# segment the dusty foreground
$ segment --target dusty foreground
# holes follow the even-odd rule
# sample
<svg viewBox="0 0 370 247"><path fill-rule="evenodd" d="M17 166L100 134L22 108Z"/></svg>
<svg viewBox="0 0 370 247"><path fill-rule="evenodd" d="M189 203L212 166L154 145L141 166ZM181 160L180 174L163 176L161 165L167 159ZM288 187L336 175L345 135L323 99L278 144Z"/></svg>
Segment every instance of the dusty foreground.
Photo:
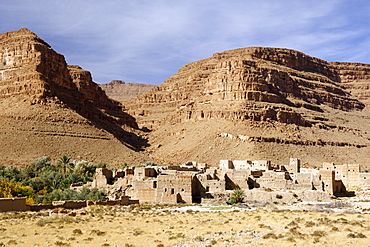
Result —
<svg viewBox="0 0 370 247"><path fill-rule="evenodd" d="M134 205L130 206L96 206L75 210L68 210L62 209L37 212L16 212L0 213L0 246L136 246L303 246L370 246L370 218L368 213L354 213L347 209L334 212L317 208L288 210L274 205L263 206L251 209L247 208L215 207L198 206L192 207L179 207L144 205Z"/></svg>

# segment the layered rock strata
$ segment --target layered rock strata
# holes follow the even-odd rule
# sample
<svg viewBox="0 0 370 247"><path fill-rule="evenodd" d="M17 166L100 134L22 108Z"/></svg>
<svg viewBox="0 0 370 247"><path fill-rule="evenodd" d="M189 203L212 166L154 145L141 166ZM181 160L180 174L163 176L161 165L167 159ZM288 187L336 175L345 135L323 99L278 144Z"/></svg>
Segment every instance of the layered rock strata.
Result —
<svg viewBox="0 0 370 247"><path fill-rule="evenodd" d="M22 147L29 149L22 154L33 158L44 155L72 155L88 154L102 161L104 155L90 154L97 151L96 144L88 145L89 141L80 146L71 143L75 141L78 142L82 139L89 140L102 140L101 148L105 148L110 143L114 149L122 149L123 153L128 152L131 156L136 155L134 150L140 150L145 143L138 135L137 124L134 118L125 112L122 104L107 97L103 90L93 81L90 73L78 66L66 64L64 56L54 51L49 44L27 29L21 29L17 31L0 34L0 105L3 110L0 114L1 118L1 136L3 147L8 147L2 151L8 153L0 157L9 157L8 160L12 159L10 154L21 154ZM59 139L60 143L64 143L67 147L62 147L58 144L51 144L55 138ZM23 142L19 142L23 137L27 137ZM31 142L39 144L32 147ZM65 153L61 154L61 150L65 150ZM113 151L108 149L108 153ZM115 156L110 154L106 156Z"/></svg>
<svg viewBox="0 0 370 247"><path fill-rule="evenodd" d="M351 92L351 94L366 105L369 106L370 104L370 64L353 63L337 62L332 62L331 65L337 72L340 78L341 85Z"/></svg>
<svg viewBox="0 0 370 247"><path fill-rule="evenodd" d="M133 99L142 94L148 91L155 86L153 85L138 83L127 83L123 81L119 80L113 80L110 82L105 84L101 84L99 85L105 92L109 97L118 101L123 101Z"/></svg>
<svg viewBox="0 0 370 247"><path fill-rule="evenodd" d="M185 65L178 72L163 83L126 104L130 112L137 120L139 125L154 130L150 135L151 146L150 150L155 157L170 157L174 160L188 161L189 159L214 163L226 157L232 159L270 159L274 162L284 162L293 156L300 157L309 163L318 166L324 161L339 162L357 162L370 165L370 161L365 154L369 151L370 142L368 111L366 107L368 98L367 90L369 65L346 63L330 63L320 59L311 57L300 52L287 49L252 47L216 53L212 57ZM229 133L233 136L248 136L245 140L234 138L230 139L219 137L222 132Z"/></svg>
<svg viewBox="0 0 370 247"><path fill-rule="evenodd" d="M326 105L332 108L348 111L364 109L364 104L352 96L341 84L341 77L334 66L322 60L310 57L302 53L292 50L272 48L245 48L215 54L210 58L188 64L184 66L173 76L167 80L161 85L140 96L132 103L136 106L131 107L133 115L148 117L142 118L144 122L150 121L155 126L168 121L173 122L180 122L197 119L250 119L259 121L272 120L284 123L295 124L302 126L311 126L311 119L303 113L306 109L312 112L322 112L321 105Z"/></svg>

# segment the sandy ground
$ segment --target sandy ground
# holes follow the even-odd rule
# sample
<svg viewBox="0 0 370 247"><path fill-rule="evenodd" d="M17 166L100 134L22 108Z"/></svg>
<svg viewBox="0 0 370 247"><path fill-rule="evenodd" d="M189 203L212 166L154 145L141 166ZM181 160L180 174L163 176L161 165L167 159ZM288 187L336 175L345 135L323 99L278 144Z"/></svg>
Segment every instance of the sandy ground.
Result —
<svg viewBox="0 0 370 247"><path fill-rule="evenodd" d="M208 207L204 206L186 207L168 207L147 205L137 206L93 206L77 210L56 209L38 212L12 212L0 213L0 246L122 246L126 247L133 246L302 246L370 246L370 218L368 213L354 213L349 210L340 210L336 212L319 212L311 208L290 210L271 205L255 208L233 208L229 206Z"/></svg>

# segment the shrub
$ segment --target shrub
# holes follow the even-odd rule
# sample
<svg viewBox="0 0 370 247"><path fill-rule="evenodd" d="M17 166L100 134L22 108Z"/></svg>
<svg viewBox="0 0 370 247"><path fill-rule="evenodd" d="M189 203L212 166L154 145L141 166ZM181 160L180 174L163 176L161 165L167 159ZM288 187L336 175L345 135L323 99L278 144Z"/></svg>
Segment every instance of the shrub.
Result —
<svg viewBox="0 0 370 247"><path fill-rule="evenodd" d="M233 204L242 203L244 199L244 191L238 188L236 189L235 189L228 202L229 204Z"/></svg>
<svg viewBox="0 0 370 247"><path fill-rule="evenodd" d="M312 227L316 225L315 223L311 221L307 221L305 224L305 227Z"/></svg>
<svg viewBox="0 0 370 247"><path fill-rule="evenodd" d="M44 203L50 203L53 201L74 200L84 200L99 201L103 201L107 200L107 199L103 191L100 191L96 188L88 189L90 188L83 187L79 192L70 189L60 190L55 190L45 196Z"/></svg>
<svg viewBox="0 0 370 247"><path fill-rule="evenodd" d="M39 158L38 158L32 162L30 168L35 172L40 172L43 168L51 165L51 161L50 157L46 156L44 156Z"/></svg>
<svg viewBox="0 0 370 247"><path fill-rule="evenodd" d="M318 238L326 236L328 234L326 232L319 230L315 230L311 235L315 237L319 237Z"/></svg>
<svg viewBox="0 0 370 247"><path fill-rule="evenodd" d="M263 239L278 239L278 238L275 233L269 232L271 233L268 233L262 236Z"/></svg>
<svg viewBox="0 0 370 247"><path fill-rule="evenodd" d="M367 238L366 235L365 235L362 233L355 233L357 232L353 233L352 232L348 234L347 237L352 238Z"/></svg>
<svg viewBox="0 0 370 247"><path fill-rule="evenodd" d="M199 242L203 242L204 240L204 238L203 237L198 235L198 236L195 237L194 240Z"/></svg>
<svg viewBox="0 0 370 247"><path fill-rule="evenodd" d="M74 229L73 231L73 235L82 235L83 234L81 229Z"/></svg>
<svg viewBox="0 0 370 247"><path fill-rule="evenodd" d="M276 196L277 199L282 199L284 197L282 195L278 194Z"/></svg>
<svg viewBox="0 0 370 247"><path fill-rule="evenodd" d="M60 218L49 218L51 217L40 219L36 224L36 225L41 226L45 226L47 224L51 224L55 223L59 224L66 223L78 223L79 221L79 219L78 218L74 218L67 216Z"/></svg>
<svg viewBox="0 0 370 247"><path fill-rule="evenodd" d="M101 236L105 236L106 234L107 233L99 230L92 230L90 234L93 235Z"/></svg>
<svg viewBox="0 0 370 247"><path fill-rule="evenodd" d="M12 182L7 179L1 179L0 182L0 198L23 197L28 197L32 196L34 192L32 188L28 186L23 186L22 183L18 182Z"/></svg>

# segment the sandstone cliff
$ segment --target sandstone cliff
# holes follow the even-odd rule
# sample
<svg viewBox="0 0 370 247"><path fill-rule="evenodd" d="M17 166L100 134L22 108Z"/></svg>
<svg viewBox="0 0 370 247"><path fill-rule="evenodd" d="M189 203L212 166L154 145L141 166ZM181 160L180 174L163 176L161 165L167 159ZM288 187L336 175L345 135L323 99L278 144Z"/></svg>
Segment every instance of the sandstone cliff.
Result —
<svg viewBox="0 0 370 247"><path fill-rule="evenodd" d="M370 64L352 63L334 62L330 63L337 72L340 78L341 85L351 92L351 94L366 105L369 106L370 102Z"/></svg>
<svg viewBox="0 0 370 247"><path fill-rule="evenodd" d="M318 165L324 161L345 162L370 162L366 155L369 146L368 121L366 105L368 97L366 90L368 79L368 66L345 63L329 63L294 50L271 48L252 47L216 53L212 57L185 65L174 75L162 84L139 96L126 105L130 109L129 113L136 117L138 124L154 130L150 136L150 143L159 149L151 149L153 155L159 157L169 157L183 161L187 159L200 159L204 161L216 163L218 159L228 158L233 159L270 159L276 162L286 162L290 156L301 157L308 162ZM225 133L232 137L224 139Z"/></svg>
<svg viewBox="0 0 370 247"><path fill-rule="evenodd" d="M359 163L363 165L363 169L370 168L370 120L368 106L370 101L369 84L370 65L364 64L335 62L331 63L288 49L252 47L216 53L212 57L185 65L178 72L163 83L129 101L124 101L124 105L109 98L99 86L92 81L90 73L75 65L67 65L63 56L54 51L48 44L27 29L0 34L0 142L2 146L0 157L2 164L26 164L36 157L47 155L57 158L62 155L94 161L102 161L119 166L124 162L135 164L149 160L159 161L163 164L179 164L191 160L217 165L219 159L269 159L278 164L284 164L292 157L299 157L310 166L320 166L322 162ZM131 84L115 81L102 87L107 89Z"/></svg>
<svg viewBox="0 0 370 247"><path fill-rule="evenodd" d="M78 66L67 65L63 56L55 51L44 41L27 29L0 34L0 104L2 111L0 115L0 138L3 145L0 156L1 161L8 163L22 161L26 163L34 158L45 155L49 155L56 159L60 155L74 155L89 160L112 162L125 162L123 157L127 155L126 161L140 159L140 155L136 151L145 146L145 141L138 136L137 124L134 118L125 112L121 104L107 97L97 84L92 81L91 74Z"/></svg>
<svg viewBox="0 0 370 247"><path fill-rule="evenodd" d="M137 83L127 83L123 81L117 80L113 80L110 82L105 84L101 84L99 85L105 92L109 97L115 100L120 101L130 100L148 91L155 86L153 85Z"/></svg>

